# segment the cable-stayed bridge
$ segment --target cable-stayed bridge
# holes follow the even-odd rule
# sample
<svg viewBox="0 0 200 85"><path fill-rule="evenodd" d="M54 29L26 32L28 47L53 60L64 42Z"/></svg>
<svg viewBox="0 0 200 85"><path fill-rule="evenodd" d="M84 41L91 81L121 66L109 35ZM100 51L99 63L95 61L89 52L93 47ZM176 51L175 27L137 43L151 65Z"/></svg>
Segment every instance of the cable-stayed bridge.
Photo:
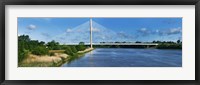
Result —
<svg viewBox="0 0 200 85"><path fill-rule="evenodd" d="M148 48L149 47L154 47L158 45L157 43L109 43L109 42L118 41L127 41L129 42L131 39L133 42L134 38L132 36L125 33L118 33L107 28L99 24L91 19L88 21L72 29L68 29L66 33L65 31L64 33L59 35L56 37L54 38L58 39L61 38L61 41L64 41L66 45L78 45L79 42L85 42L85 45L90 46L92 49L93 45L95 46L113 46L143 46ZM100 42L98 43L92 43L94 42ZM107 42L105 43L99 43L101 42Z"/></svg>

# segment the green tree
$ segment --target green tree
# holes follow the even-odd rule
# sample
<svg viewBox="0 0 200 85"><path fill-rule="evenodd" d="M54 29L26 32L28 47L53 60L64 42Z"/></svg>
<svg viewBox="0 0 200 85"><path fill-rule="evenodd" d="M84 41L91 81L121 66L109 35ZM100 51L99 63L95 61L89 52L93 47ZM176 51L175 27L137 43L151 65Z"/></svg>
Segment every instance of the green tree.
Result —
<svg viewBox="0 0 200 85"><path fill-rule="evenodd" d="M71 49L73 53L77 53L78 52L75 46L71 46Z"/></svg>
<svg viewBox="0 0 200 85"><path fill-rule="evenodd" d="M54 40L52 40L52 41L47 43L48 48L51 50L60 50L59 43Z"/></svg>
<svg viewBox="0 0 200 85"><path fill-rule="evenodd" d="M86 43L82 42L79 42L79 45L84 45Z"/></svg>
<svg viewBox="0 0 200 85"><path fill-rule="evenodd" d="M69 55L74 55L73 51L72 50L69 46L66 46L65 49L65 53Z"/></svg>
<svg viewBox="0 0 200 85"><path fill-rule="evenodd" d="M47 49L43 46L38 46L34 48L32 52L32 54L39 55L47 55L49 53Z"/></svg>
<svg viewBox="0 0 200 85"><path fill-rule="evenodd" d="M18 63L22 62L22 61L28 57L28 55L29 51L24 49L19 49L18 52Z"/></svg>
<svg viewBox="0 0 200 85"><path fill-rule="evenodd" d="M85 47L84 42L80 42L79 45L76 46L77 51L81 51L86 49L86 45Z"/></svg>
<svg viewBox="0 0 200 85"><path fill-rule="evenodd" d="M177 39L177 43L180 43L182 41L178 40Z"/></svg>
<svg viewBox="0 0 200 85"><path fill-rule="evenodd" d="M27 35L22 35L18 37L18 41L20 41L29 42L30 40L29 36Z"/></svg>

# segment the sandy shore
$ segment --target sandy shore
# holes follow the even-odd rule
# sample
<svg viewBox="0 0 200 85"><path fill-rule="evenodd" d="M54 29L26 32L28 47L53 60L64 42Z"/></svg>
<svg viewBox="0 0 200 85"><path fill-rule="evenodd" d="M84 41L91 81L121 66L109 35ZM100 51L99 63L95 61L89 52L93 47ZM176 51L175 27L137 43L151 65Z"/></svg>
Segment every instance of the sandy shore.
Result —
<svg viewBox="0 0 200 85"><path fill-rule="evenodd" d="M76 53L85 53L93 50L95 48L88 48L83 51L79 51Z"/></svg>

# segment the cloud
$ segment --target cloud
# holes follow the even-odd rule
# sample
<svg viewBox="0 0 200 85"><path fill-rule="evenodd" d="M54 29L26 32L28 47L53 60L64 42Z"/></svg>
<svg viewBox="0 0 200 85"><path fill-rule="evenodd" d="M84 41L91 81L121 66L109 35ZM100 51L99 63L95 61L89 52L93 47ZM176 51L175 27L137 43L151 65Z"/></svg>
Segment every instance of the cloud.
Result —
<svg viewBox="0 0 200 85"><path fill-rule="evenodd" d="M178 28L173 28L166 30L160 31L162 30L156 30L156 33L160 35L171 35L178 34L182 33L182 29L180 27Z"/></svg>
<svg viewBox="0 0 200 85"><path fill-rule="evenodd" d="M170 35L181 34L182 32L182 31L181 27L177 27L179 28L170 28L165 30L161 30L157 29L156 30L143 28L137 30L138 33L136 34L135 38L149 36L153 35L166 36Z"/></svg>
<svg viewBox="0 0 200 85"><path fill-rule="evenodd" d="M180 28L174 28L170 29L167 33L168 35L173 34L177 34L182 33L182 29Z"/></svg>
<svg viewBox="0 0 200 85"><path fill-rule="evenodd" d="M30 24L27 28L27 29L32 30L36 29L36 25Z"/></svg>
<svg viewBox="0 0 200 85"><path fill-rule="evenodd" d="M71 29L67 29L66 32L69 32L67 33L72 32L74 31Z"/></svg>
<svg viewBox="0 0 200 85"><path fill-rule="evenodd" d="M152 32L152 31L145 28L140 28L142 29L137 30L138 34L143 36L147 36L153 33Z"/></svg>

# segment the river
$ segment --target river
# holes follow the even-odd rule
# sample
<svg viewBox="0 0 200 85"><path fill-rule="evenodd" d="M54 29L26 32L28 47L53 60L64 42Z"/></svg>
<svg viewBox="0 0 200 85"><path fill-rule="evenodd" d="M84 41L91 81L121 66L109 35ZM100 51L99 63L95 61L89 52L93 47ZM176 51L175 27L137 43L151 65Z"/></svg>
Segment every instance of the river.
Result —
<svg viewBox="0 0 200 85"><path fill-rule="evenodd" d="M72 61L73 62L63 64L62 66L65 67L182 67L182 50L162 49L144 49L126 48L97 48L92 51L87 53L81 57Z"/></svg>

